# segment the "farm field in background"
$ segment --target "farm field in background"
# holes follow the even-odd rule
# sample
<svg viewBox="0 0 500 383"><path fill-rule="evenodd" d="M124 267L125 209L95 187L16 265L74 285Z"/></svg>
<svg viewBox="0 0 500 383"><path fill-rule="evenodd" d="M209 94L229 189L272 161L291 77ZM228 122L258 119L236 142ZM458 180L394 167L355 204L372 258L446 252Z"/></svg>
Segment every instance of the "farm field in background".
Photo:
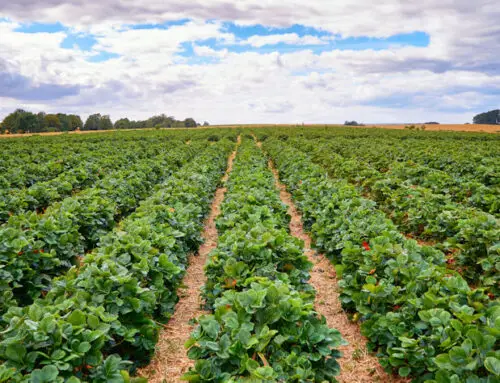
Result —
<svg viewBox="0 0 500 383"><path fill-rule="evenodd" d="M469 132L500 133L500 127L497 125L475 124L435 124L437 125L429 124L414 124L417 126L425 125L426 130L433 131L460 131ZM407 125L369 125L368 127L376 128L397 129L405 129Z"/></svg>
<svg viewBox="0 0 500 383"><path fill-rule="evenodd" d="M498 125L475 124L436 124L438 125L427 124L425 126L425 130L432 131L450 131L465 132L488 133L500 133L500 129ZM117 131L133 131L156 130L154 127L150 129L122 130L82 131L60 132L30 133L28 134L0 134L0 138L9 138L33 136L50 136L72 134L82 134L107 133ZM252 124L248 125L223 125L201 126L196 129L246 128L287 127L297 127L297 125L283 124L270 124L266 125L258 124ZM397 130L406 129L407 125L392 125L369 125L357 127L348 127L351 128L366 128L389 129L393 129ZM304 126L311 128L319 127L338 128L347 128L342 125L326 124L307 124ZM186 128L169 128L169 130L183 130ZM413 124L419 127L424 124Z"/></svg>
<svg viewBox="0 0 500 383"><path fill-rule="evenodd" d="M500 129L499 125L475 124L428 124L417 123L413 124L401 124L373 125L369 124L365 126L349 126L330 124L307 124L303 125L279 124L269 124L265 125L259 124L237 125L227 125L211 126L221 128L225 127L238 128L263 128L267 127L269 128L273 127L286 128L298 127L317 128L322 128L326 127L330 128L353 129L362 129L371 128L382 129L401 130L408 129L405 127L413 125L420 128L423 124L425 126L425 130L430 131L450 131L465 132L488 133L500 133Z"/></svg>
<svg viewBox="0 0 500 383"><path fill-rule="evenodd" d="M247 126L129 131L110 131L105 134L45 134L0 141L0 382L182 382L355 382L500 383L500 138L494 125L427 125L425 131L352 127Z"/></svg>

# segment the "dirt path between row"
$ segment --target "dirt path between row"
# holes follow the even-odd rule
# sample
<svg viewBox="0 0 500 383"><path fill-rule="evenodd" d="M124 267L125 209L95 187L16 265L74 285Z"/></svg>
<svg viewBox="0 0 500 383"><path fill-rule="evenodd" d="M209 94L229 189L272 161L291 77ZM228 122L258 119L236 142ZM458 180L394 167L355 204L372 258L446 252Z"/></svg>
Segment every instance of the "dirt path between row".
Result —
<svg viewBox="0 0 500 383"><path fill-rule="evenodd" d="M315 309L321 315L325 316L328 326L337 329L349 344L338 348L344 354L339 360L341 372L337 378L340 383L371 383L375 382L396 383L405 383L411 380L390 375L383 370L376 357L367 351L367 339L362 335L358 324L351 322L341 307L338 291L337 281L334 267L328 259L311 248L311 237L303 230L302 216L294 204L290 193L286 191L286 186L279 181L279 173L270 159L269 166L275 177L276 185L280 192L280 198L288 207L288 212L291 217L290 230L292 235L304 241L304 252L313 265L311 272L310 284L316 289ZM259 141L257 146L262 147Z"/></svg>
<svg viewBox="0 0 500 383"><path fill-rule="evenodd" d="M225 185L231 171L233 162L237 152L236 148L228 159L228 164L225 174L222 179L222 187L217 189L211 206L211 210L206 222L203 234L204 242L200 247L197 256L190 255L189 265L179 291L179 301L175 307L175 311L169 322L161 331L154 358L148 366L140 370L138 375L147 378L149 383L172 383L181 381L181 376L195 365L187 356L184 344L189 338L191 331L195 328L188 323L192 319L208 313L201 309L203 303L200 294L201 287L205 284L206 280L204 269L208 254L217 247L218 237L215 221L220 213L220 206L227 190ZM237 147L241 142L242 138L238 137Z"/></svg>

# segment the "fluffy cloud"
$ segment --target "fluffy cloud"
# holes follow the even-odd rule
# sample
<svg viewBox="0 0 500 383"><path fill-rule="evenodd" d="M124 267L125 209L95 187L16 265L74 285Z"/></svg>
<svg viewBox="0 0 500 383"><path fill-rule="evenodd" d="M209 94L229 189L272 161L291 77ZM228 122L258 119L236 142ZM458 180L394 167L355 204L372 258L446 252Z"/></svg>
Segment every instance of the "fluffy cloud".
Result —
<svg viewBox="0 0 500 383"><path fill-rule="evenodd" d="M226 0L149 2L77 0L70 3L58 0L19 0L15 2L0 2L0 82L1 118L16 106L52 111L62 109L84 115L97 111L119 117L141 118L163 112L182 118L188 116L217 123L246 122L340 122L346 119L355 119L367 122L386 122L433 120L464 122L477 112L495 105L500 89L500 11L493 0L423 0L417 3L388 0L376 5L366 0L353 0L334 3L321 0L281 2L269 0L264 7L260 1L230 2ZM338 49L336 41L349 37L383 38L417 31L426 32L430 38L430 45L423 47L395 45L380 49ZM54 33L24 33L16 30L22 22L62 22L70 30ZM60 47L70 32L93 36L95 43L88 51L75 46L68 49ZM249 31L244 37L227 27L228 23L241 27L259 24L270 30L266 33ZM191 20L166 27L153 26L136 28L134 24L151 24L183 19ZM307 28L301 34L289 28L283 31L271 27L290 27L299 23ZM105 61L91 60L104 52L114 58ZM287 50L272 49L279 45L290 46Z"/></svg>
<svg viewBox="0 0 500 383"><path fill-rule="evenodd" d="M216 50L207 46L194 45L193 48L194 53L198 56L205 57L212 57L223 58L227 56L229 52L228 49Z"/></svg>
<svg viewBox="0 0 500 383"><path fill-rule="evenodd" d="M148 55L160 55L170 57L181 49L182 43L211 39L213 38L227 43L233 40L233 35L222 32L220 24L216 23L196 22L190 22L185 24L171 27L167 29L142 29L112 30L105 34L97 38L98 43L95 49L108 51L129 57Z"/></svg>
<svg viewBox="0 0 500 383"><path fill-rule="evenodd" d="M24 101L34 101L53 100L72 95L78 94L80 90L78 86L68 86L53 84L47 84L43 83L37 84L33 83L29 78L18 74L6 72L0 72L0 97L12 98Z"/></svg>
<svg viewBox="0 0 500 383"><path fill-rule="evenodd" d="M476 36L488 34L498 16L498 6L494 0L484 0L473 2L466 0L423 0L417 3L397 0L388 0L375 4L367 0L353 0L338 2L327 2L323 0L299 1L268 0L264 6L259 0L248 0L244 2L235 2L227 0L218 0L190 1L172 0L167 3L161 0L151 0L147 2L139 2L132 0L110 0L103 2L83 0L75 0L70 3L60 0L47 0L42 2L34 0L18 0L14 2L0 2L0 15L26 21L38 20L48 22L64 21L73 25L88 26L95 24L112 24L158 22L188 18L203 20L224 20L233 21L243 24L260 24L270 26L287 26L299 23L308 26L317 27L347 36L369 36L386 37L398 33L420 30L431 32L448 32L449 36L456 34L450 28L466 31L468 36ZM470 24L477 26L475 30L469 31Z"/></svg>

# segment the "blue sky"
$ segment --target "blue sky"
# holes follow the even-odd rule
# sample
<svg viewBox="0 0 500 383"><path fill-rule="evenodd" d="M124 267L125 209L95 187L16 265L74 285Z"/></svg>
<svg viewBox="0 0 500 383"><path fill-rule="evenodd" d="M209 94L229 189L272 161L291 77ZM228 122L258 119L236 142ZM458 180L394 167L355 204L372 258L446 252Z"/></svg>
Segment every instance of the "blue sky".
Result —
<svg viewBox="0 0 500 383"><path fill-rule="evenodd" d="M167 113L182 117L189 116L220 123L243 122L342 122L347 119L386 122L432 120L462 122L476 113L495 106L500 92L500 59L494 53L500 45L500 31L495 27L499 13L488 0L480 1L474 6L465 2L447 4L434 0L425 0L417 7L395 0L388 0L382 6L363 0L327 5L319 0L290 4L271 0L264 6L256 0L235 4L226 0L211 0L166 6L148 3L124 7L116 0L104 2L78 0L74 2L21 0L24 9L0 3L0 117L19 106L34 110L63 111L85 115L95 112L108 113L114 118L125 116L139 118L158 113Z"/></svg>
<svg viewBox="0 0 500 383"><path fill-rule="evenodd" d="M424 32L418 31L410 33L402 33L382 38L378 38L366 36L352 37L345 38L323 30L296 24L286 28L268 27L262 25L240 26L230 22L224 22L221 29L234 35L238 42L233 43L220 43L214 38L204 40L188 42L183 45L183 49L179 54L185 57L190 57L196 62L197 58L192 49L192 43L218 50L226 49L230 52L238 53L247 52L276 52L283 53L306 49L319 53L332 50L381 50L404 46L425 47L429 45L430 39L429 35ZM62 33L66 35L60 46L66 49L72 49L76 47L83 51L92 52L98 41L99 36L91 33L74 32L71 28L59 22L50 24L36 22L20 24L15 30L16 32L33 34L42 33ZM283 35L294 34L300 37L311 36L326 39L320 44L297 44L282 42L272 43L257 47L243 43L248 39L254 37ZM122 30L168 30L174 26L185 25L190 21L188 18L159 24L131 24L123 26ZM103 50L99 50L87 60L94 62L100 62L120 57L119 54Z"/></svg>

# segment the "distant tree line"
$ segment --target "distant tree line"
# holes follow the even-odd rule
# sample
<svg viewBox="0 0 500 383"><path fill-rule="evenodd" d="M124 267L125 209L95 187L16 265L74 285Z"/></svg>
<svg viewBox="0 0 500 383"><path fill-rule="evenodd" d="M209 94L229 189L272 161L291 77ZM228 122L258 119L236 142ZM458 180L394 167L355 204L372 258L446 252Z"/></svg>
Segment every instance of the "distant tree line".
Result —
<svg viewBox="0 0 500 383"><path fill-rule="evenodd" d="M123 118L116 121L114 125L114 129L132 129L155 128L190 128L200 126L193 118L187 118L184 120L177 120L172 116L168 116L164 114L151 117L146 120L140 120L138 121L130 120L127 118ZM209 126L208 122L206 122L202 125Z"/></svg>
<svg viewBox="0 0 500 383"><path fill-rule="evenodd" d="M83 123L80 117L76 115L59 113L57 114L47 114L43 112L36 114L19 109L6 117L0 125L0 133L21 133L28 132L32 133L47 132L74 131L72 130L82 129Z"/></svg>
<svg viewBox="0 0 500 383"><path fill-rule="evenodd" d="M187 118L184 120L176 120L174 117L163 114L151 117L146 120L134 121L124 118L117 120L114 124L108 115L94 114L90 115L84 123L78 115L58 113L59 114L47 114L43 112L36 114L20 109L18 109L7 116L0 124L0 133L31 133L54 132L62 132L80 130L100 130L123 129L164 128L190 128L200 126L193 118ZM209 126L208 121L202 125Z"/></svg>
<svg viewBox="0 0 500 383"><path fill-rule="evenodd" d="M357 123L359 122L352 120L354 121L345 121L344 126L365 126L365 125L361 123Z"/></svg>
<svg viewBox="0 0 500 383"><path fill-rule="evenodd" d="M473 119L473 123L476 124L487 124L496 125L500 124L500 109L495 109L497 110L494 110L476 115Z"/></svg>

